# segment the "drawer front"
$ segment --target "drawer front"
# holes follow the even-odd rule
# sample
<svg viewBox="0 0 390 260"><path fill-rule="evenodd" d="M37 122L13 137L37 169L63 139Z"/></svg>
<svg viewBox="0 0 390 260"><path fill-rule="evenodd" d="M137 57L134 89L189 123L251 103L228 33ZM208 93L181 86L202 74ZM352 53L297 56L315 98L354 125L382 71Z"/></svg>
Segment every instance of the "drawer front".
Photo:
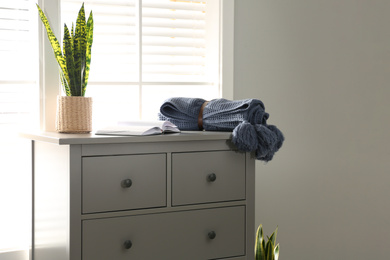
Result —
<svg viewBox="0 0 390 260"><path fill-rule="evenodd" d="M99 157L84 157L82 160L82 175L83 213L91 213L133 209L142 208L161 207L166 206L166 154L150 154L148 155L107 156Z"/></svg>
<svg viewBox="0 0 390 260"><path fill-rule="evenodd" d="M102 260L113 259L117 260L140 259L174 259L201 260L240 256L245 255L245 206L224 208L144 215L91 220L83 220L83 227L82 260Z"/></svg>
<svg viewBox="0 0 390 260"><path fill-rule="evenodd" d="M239 153L232 151L217 151L213 152L179 153L172 154L172 205L176 206L201 203L217 202L237 200L245 199L245 154Z"/></svg>

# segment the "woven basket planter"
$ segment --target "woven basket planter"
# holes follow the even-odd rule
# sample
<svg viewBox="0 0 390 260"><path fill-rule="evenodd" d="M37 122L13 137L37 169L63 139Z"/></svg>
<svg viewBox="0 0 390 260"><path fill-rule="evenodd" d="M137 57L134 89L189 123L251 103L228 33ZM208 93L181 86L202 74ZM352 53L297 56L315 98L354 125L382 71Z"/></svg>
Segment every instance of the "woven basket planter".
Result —
<svg viewBox="0 0 390 260"><path fill-rule="evenodd" d="M90 133L92 130L92 97L72 96L57 96L57 107L56 128L57 132L64 133Z"/></svg>

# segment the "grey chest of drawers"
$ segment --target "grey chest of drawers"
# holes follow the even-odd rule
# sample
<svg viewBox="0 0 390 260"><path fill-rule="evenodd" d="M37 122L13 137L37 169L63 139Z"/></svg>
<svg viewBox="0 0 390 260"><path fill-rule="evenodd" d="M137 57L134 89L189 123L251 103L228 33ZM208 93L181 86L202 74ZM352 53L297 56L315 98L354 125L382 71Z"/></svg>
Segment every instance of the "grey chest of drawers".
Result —
<svg viewBox="0 0 390 260"><path fill-rule="evenodd" d="M230 143L230 133L214 132L184 132L180 134L140 137L80 135L69 135L54 133L24 134L32 140L33 154L33 260L147 260L151 259L168 260L187 260L226 259L234 260L253 259L255 229L254 224L254 160L249 153L238 153Z"/></svg>

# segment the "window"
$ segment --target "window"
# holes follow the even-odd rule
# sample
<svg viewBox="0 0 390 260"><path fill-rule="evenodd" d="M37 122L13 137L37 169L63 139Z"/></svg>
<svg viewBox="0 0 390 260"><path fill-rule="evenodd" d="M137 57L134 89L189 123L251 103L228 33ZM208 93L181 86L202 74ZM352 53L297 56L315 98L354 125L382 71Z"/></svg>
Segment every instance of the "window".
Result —
<svg viewBox="0 0 390 260"><path fill-rule="evenodd" d="M103 0L61 0L62 21L70 27L84 1L87 17L92 9L95 23L90 77L86 95L94 97L94 128L121 120L131 120L140 119L156 120L160 105L166 98L174 96L201 97L208 99L221 97L219 67L219 48L220 44L219 29L219 1L193 0Z"/></svg>
<svg viewBox="0 0 390 260"><path fill-rule="evenodd" d="M233 45L233 11L234 1L207 0L84 0L87 11L93 9L95 21L95 31L91 72L87 95L94 97L94 103L95 127L121 119L155 119L159 106L165 98L173 96L190 96L210 99L222 96L221 82L224 82L223 90L232 89ZM68 24L76 19L77 12L82 4L83 0L0 0L0 180L0 256L1 260L16 259L25 260L29 258L29 250L31 243L31 150L30 143L17 137L19 131L33 129L54 130L54 121L56 96L60 89L57 64L53 57L51 47L46 38L46 34L40 23L35 5L37 1L48 16L56 36L61 31L59 17L61 8L62 20ZM229 91L223 97L231 98ZM220 28L227 32L221 36ZM218 16L223 11L223 18Z"/></svg>
<svg viewBox="0 0 390 260"><path fill-rule="evenodd" d="M18 132L25 128L38 127L38 111L39 107L38 84L38 64L36 18L34 1L22 0L0 0L0 159L0 203L1 207L0 222L0 259L28 259L28 250L31 242L31 178L29 141L17 139Z"/></svg>
<svg viewBox="0 0 390 260"><path fill-rule="evenodd" d="M36 113L31 113L31 108L35 106L38 101L36 95L38 94L37 85L38 72L37 51L36 18L31 16L35 13L30 9L34 8L33 1L21 0L5 1L7 0L0 0L0 51L1 55L0 62L0 74L1 72L0 85L1 96L0 103L0 121L2 133L15 133L15 129L25 126L31 125L37 123L37 118L30 115L36 116Z"/></svg>

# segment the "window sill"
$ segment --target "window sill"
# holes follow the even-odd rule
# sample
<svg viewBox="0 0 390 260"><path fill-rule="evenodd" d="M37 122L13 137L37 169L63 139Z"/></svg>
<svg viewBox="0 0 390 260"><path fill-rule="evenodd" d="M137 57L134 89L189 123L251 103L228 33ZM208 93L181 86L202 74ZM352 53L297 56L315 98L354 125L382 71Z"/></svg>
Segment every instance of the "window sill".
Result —
<svg viewBox="0 0 390 260"><path fill-rule="evenodd" d="M31 259L30 254L30 250L26 250L28 249L24 250L6 251L0 251L0 256L1 260L16 260L14 259L23 260L27 260Z"/></svg>

